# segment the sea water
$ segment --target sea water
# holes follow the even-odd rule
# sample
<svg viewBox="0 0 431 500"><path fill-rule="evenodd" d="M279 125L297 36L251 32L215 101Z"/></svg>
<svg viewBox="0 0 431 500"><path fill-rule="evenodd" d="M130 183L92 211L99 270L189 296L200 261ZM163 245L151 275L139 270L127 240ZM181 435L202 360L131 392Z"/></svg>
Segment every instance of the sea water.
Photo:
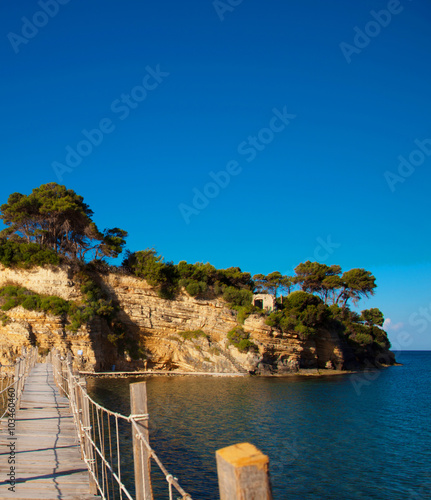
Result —
<svg viewBox="0 0 431 500"><path fill-rule="evenodd" d="M251 442L270 458L270 470L274 499L359 499L431 499L431 351L398 353L397 360L404 366L396 366L374 372L324 377L289 377L281 378L259 377L234 378L194 376L178 377L146 377L150 418L150 441L166 468L179 479L180 484L195 499L218 499L215 450L240 442ZM89 393L106 407L125 414L130 414L128 384L140 379L94 379L89 381ZM167 498L166 489L156 480L155 491L157 499ZM130 453L130 470L134 469Z"/></svg>

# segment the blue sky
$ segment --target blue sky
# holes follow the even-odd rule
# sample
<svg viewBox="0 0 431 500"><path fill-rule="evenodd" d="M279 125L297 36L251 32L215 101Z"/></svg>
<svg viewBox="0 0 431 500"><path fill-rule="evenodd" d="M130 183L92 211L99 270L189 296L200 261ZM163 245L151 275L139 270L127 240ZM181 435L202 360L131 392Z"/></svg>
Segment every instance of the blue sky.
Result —
<svg viewBox="0 0 431 500"><path fill-rule="evenodd" d="M374 272L378 285L375 298L361 303L362 308L376 306L384 311L391 340L402 349L431 349L430 237L429 231L431 163L430 88L431 8L428 2L416 0L365 1L271 0L218 1L206 0L142 2L138 1L26 0L0 6L2 74L0 82L2 112L0 162L3 170L0 201L13 192L27 193L45 182L58 181L82 195L94 211L99 228L119 226L129 231L128 246L132 251L154 246L167 260L208 261L218 267L240 266L244 271L267 273L277 269L289 275L297 264L308 259L349 268L362 267ZM87 153L73 164L66 162L67 148ZM87 147L85 134L92 136L94 144Z"/></svg>

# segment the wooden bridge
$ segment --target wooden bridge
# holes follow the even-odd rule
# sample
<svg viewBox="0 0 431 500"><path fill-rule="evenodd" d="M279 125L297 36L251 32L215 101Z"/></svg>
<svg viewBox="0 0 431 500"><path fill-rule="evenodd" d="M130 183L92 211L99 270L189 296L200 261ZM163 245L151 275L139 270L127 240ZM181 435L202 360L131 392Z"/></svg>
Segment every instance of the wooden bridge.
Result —
<svg viewBox="0 0 431 500"><path fill-rule="evenodd" d="M113 412L97 404L87 394L85 380L73 371L70 354L64 361L57 352L51 353L46 363L37 363L37 349L33 349L17 360L12 383L0 390L4 405L0 438L0 499L31 500L51 500L58 499L73 500L105 499L154 500L150 460L158 466L166 480L168 499L179 498L191 500L191 496L180 486L177 479L167 471L149 443L146 392L146 382L131 384L131 416L126 416ZM241 443L218 451L216 455L219 478L220 496L221 500L268 500L272 499L268 473L269 459L253 446L247 443ZM127 443L125 439L126 426L132 434L134 465L126 468L122 456L122 449Z"/></svg>
<svg viewBox="0 0 431 500"><path fill-rule="evenodd" d="M20 407L16 416L12 436L2 431L0 443L2 452L0 456L0 498L20 500L29 499L79 499L98 498L90 495L88 469L81 457L81 451L72 414L70 410L68 397L61 396L54 382L52 365L46 363L36 365L28 376L21 398ZM14 464L9 464L10 446L13 442L15 449ZM11 465L15 467L14 471L15 484L7 480Z"/></svg>

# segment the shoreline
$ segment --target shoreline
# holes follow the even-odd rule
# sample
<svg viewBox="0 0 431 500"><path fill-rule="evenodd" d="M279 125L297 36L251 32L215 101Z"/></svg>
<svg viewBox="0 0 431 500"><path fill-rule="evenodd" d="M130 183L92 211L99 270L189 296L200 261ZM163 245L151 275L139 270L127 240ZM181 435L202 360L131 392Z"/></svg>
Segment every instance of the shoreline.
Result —
<svg viewBox="0 0 431 500"><path fill-rule="evenodd" d="M118 378L141 377L146 377L155 375L158 376L185 376L189 375L194 376L202 376L225 377L247 377L251 375L248 373L231 373L195 372L175 371L153 370L155 371L114 372L97 372L79 371L80 375L97 378Z"/></svg>
<svg viewBox="0 0 431 500"><path fill-rule="evenodd" d="M109 371L101 372L79 371L79 374L86 377L99 378L123 378L159 376L203 376L228 378L241 377L289 378L290 377L319 377L347 375L366 372L371 370L344 370L316 368L310 369L301 369L297 372L293 372L269 374L258 374L234 372L235 373L211 372L172 371L160 370L134 371L130 372ZM376 367L373 371L377 371L388 368L392 366L404 366L400 363L395 363L392 365L384 365L380 368Z"/></svg>
<svg viewBox="0 0 431 500"><path fill-rule="evenodd" d="M280 374L267 374L257 375L246 373L198 372L172 371L167 371L159 370L155 371L129 372L97 372L79 371L79 374L83 376L95 378L125 378L138 377L161 376L199 376L222 377L228 378L241 377L266 377L270 378L297 377L317 377L341 375L356 373L355 371L342 370L306 369L301 369L300 371Z"/></svg>

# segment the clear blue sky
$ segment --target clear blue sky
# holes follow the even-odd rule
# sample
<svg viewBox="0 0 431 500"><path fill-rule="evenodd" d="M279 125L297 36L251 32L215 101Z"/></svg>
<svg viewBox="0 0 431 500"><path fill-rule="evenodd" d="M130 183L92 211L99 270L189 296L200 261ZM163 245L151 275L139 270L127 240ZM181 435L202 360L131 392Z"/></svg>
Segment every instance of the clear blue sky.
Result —
<svg viewBox="0 0 431 500"><path fill-rule="evenodd" d="M402 348L431 349L431 273L429 217L430 213L431 147L424 141L431 138L431 106L430 91L431 5L423 0L382 1L252 0L217 2L211 0L142 2L137 0L60 0L24 1L0 4L1 45L1 202L13 192L29 193L33 188L50 181L60 182L85 197L100 228L119 226L129 231L128 247L133 251L153 246L168 260L208 261L218 267L240 266L244 271L268 273L276 269L289 274L299 262L310 259L349 268L362 267L374 272L379 286L375 298L362 302L361 307L379 306L390 320L388 328L392 342ZM102 119L105 130L92 136L98 144L75 168L66 164L66 147L75 149L85 138L82 131L98 128ZM214 197L193 206L194 190L205 191ZM222 172L223 187L214 187L210 173ZM52 163L61 163L70 169L58 178ZM400 155L409 158L418 166L403 166L399 174ZM329 237L333 244L327 252L320 244ZM420 140L425 153L414 153ZM226 168L234 172L226 185ZM384 172L393 173L389 184Z"/></svg>

